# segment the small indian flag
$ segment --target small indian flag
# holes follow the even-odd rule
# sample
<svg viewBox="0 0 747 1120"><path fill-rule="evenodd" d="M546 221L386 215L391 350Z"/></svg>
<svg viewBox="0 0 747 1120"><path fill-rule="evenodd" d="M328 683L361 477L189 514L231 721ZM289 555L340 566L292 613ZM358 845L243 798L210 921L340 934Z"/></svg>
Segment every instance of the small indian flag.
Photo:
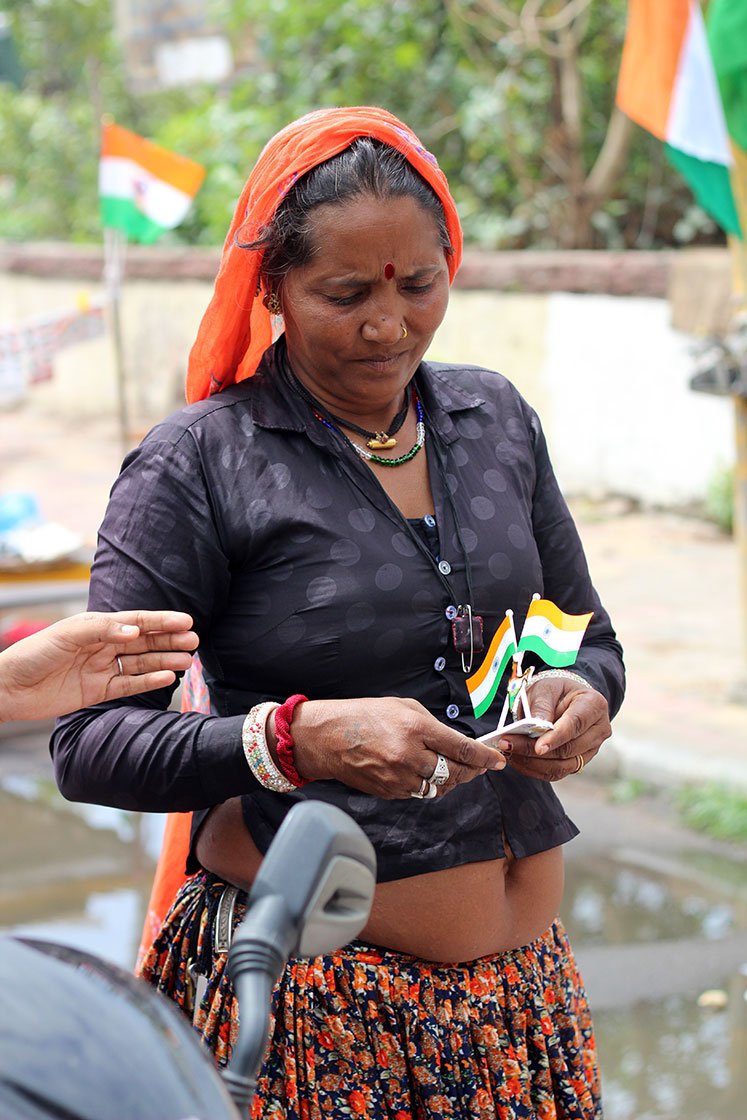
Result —
<svg viewBox="0 0 747 1120"><path fill-rule="evenodd" d="M530 603L521 636L517 648L519 652L534 652L547 664L556 668L572 665L575 661L586 629L592 617L592 612L579 615L573 615L565 613L549 600L538 598Z"/></svg>
<svg viewBox="0 0 747 1120"><path fill-rule="evenodd" d="M618 106L626 115L664 142L667 156L687 181L699 203L727 232L741 236L740 218L732 187L731 174L736 154L732 147L720 91L699 0L629 0L628 20L616 98ZM731 4L722 0L721 7L744 8L743 0ZM735 30L744 34L744 18Z"/></svg>
<svg viewBox="0 0 747 1120"><path fill-rule="evenodd" d="M205 169L198 163L169 151L126 129L114 124L108 124L103 127L99 181L99 189L102 225L124 231L129 240L145 243L155 242L166 230L174 228L184 219L205 175Z"/></svg>
<svg viewBox="0 0 747 1120"><path fill-rule="evenodd" d="M508 611L492 640L481 666L466 682L470 698L476 718L481 717L489 708L497 692L506 668L516 650L516 643L513 622L513 612Z"/></svg>

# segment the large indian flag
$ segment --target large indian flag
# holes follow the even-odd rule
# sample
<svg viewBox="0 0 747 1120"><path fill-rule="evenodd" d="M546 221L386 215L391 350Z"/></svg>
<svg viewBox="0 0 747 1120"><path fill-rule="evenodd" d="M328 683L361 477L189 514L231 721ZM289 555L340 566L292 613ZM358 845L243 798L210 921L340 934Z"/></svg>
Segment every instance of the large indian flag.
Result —
<svg viewBox="0 0 747 1120"><path fill-rule="evenodd" d="M205 175L205 169L198 163L169 151L126 129L114 124L108 124L103 127L99 180L102 225L124 231L129 240L145 243L155 242L164 232L177 226L184 219Z"/></svg>
<svg viewBox="0 0 747 1120"><path fill-rule="evenodd" d="M700 3L696 0L629 0L628 21L617 92L617 104L627 116L663 141L669 158L688 182L699 203L727 232L742 236L742 223L732 187L731 172L735 162L734 134L730 135ZM731 55L740 52L743 67L746 29L745 0L712 0L709 15L723 23L726 19L741 26L733 30L742 36L740 45L732 44ZM743 68L739 80L744 86L745 77Z"/></svg>
<svg viewBox="0 0 747 1120"><path fill-rule="evenodd" d="M519 652L534 652L547 664L556 668L572 665L575 661L586 629L592 617L593 612L577 615L564 613L551 601L544 599L535 599L530 603L517 648Z"/></svg>
<svg viewBox="0 0 747 1120"><path fill-rule="evenodd" d="M512 612L507 612L506 616L496 632L480 667L466 682L467 687L475 715L478 719L488 710L497 692L506 668L516 650L515 635Z"/></svg>

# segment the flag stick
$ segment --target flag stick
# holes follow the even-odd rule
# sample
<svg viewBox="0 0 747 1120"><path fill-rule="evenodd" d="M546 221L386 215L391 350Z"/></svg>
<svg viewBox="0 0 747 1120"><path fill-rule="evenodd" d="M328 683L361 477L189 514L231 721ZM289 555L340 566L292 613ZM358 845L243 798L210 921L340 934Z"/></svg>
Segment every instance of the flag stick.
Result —
<svg viewBox="0 0 747 1120"><path fill-rule="evenodd" d="M121 293L126 247L126 238L120 230L106 226L104 230L104 279L108 300L113 342L118 401L118 412L121 448L123 456L129 449L129 420L126 391L126 376L121 318Z"/></svg>
<svg viewBox="0 0 747 1120"><path fill-rule="evenodd" d="M747 676L744 669L747 664L747 397L735 392L732 397L734 404L735 430L735 462L733 491L734 511L733 522L735 539L739 560L741 609L743 634L743 656L742 675L732 690L732 700L747 704ZM743 243L730 236L729 241L732 257L734 294L743 304L747 293L747 254ZM747 218L747 205L743 215ZM747 182L743 189L747 190Z"/></svg>

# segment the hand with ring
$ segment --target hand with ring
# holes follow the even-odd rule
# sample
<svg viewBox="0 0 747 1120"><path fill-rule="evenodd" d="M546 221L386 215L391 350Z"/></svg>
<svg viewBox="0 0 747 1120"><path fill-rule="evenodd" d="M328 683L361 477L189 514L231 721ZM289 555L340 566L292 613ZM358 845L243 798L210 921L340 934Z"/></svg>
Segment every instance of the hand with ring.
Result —
<svg viewBox="0 0 747 1120"><path fill-rule="evenodd" d="M306 701L295 709L293 727L296 766L301 776L310 781L333 779L366 793L389 799L409 798L428 799L444 796L457 786L491 770L500 770L506 765L501 751L481 743L442 723L416 700L394 697L377 697L345 700Z"/></svg>
<svg viewBox="0 0 747 1120"><path fill-rule="evenodd" d="M437 796L439 786L445 785L450 776L450 772L447 760L442 754L438 754L435 768L429 778L424 778L419 791L411 793L410 796L414 798L422 798L429 799Z"/></svg>
<svg viewBox="0 0 747 1120"><path fill-rule="evenodd" d="M510 765L527 776L553 782L581 772L586 764L597 754L602 744L611 734L608 702L598 691L578 680L560 674L534 680L529 687L529 697L533 716L553 722L554 728L535 739L522 735L509 736L499 741L499 748L505 751Z"/></svg>
<svg viewBox="0 0 747 1120"><path fill-rule="evenodd" d="M40 719L63 714L91 705L169 686L175 682L176 673L189 668L199 639L192 629L192 617L182 612L129 610L114 613L86 612L65 618L14 644L0 654L0 719Z"/></svg>

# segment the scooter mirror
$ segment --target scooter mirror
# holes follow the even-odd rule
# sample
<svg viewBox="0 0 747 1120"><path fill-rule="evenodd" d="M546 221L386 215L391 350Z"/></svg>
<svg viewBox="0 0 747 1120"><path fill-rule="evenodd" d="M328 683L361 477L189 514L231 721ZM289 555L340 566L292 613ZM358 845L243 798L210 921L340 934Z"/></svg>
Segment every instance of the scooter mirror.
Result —
<svg viewBox="0 0 747 1120"><path fill-rule="evenodd" d="M376 859L373 847L359 826L344 811L320 801L302 801L290 810L267 852L248 898L247 920L251 921L252 911L260 901L270 896L281 898L287 910L288 956L314 956L334 950L352 939L361 931L369 916L376 880ZM276 927L276 940L280 932Z"/></svg>
<svg viewBox="0 0 747 1120"><path fill-rule="evenodd" d="M223 1075L237 1104L243 1109L250 1104L269 1026L267 1010L273 986L290 956L315 956L333 951L357 936L369 917L376 881L376 859L373 847L358 825L348 815L335 807L319 801L302 801L291 809L270 845L249 895L246 916L235 933L228 960L228 972L234 986L240 1011L239 1035L231 1062Z"/></svg>

